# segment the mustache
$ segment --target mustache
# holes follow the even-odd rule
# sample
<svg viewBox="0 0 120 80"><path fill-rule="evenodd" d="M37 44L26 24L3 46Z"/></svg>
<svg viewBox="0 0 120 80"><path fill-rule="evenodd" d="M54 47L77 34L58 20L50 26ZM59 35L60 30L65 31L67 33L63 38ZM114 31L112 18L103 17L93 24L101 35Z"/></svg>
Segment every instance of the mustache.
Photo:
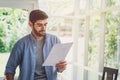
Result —
<svg viewBox="0 0 120 80"><path fill-rule="evenodd" d="M41 30L38 32L45 32L45 30Z"/></svg>

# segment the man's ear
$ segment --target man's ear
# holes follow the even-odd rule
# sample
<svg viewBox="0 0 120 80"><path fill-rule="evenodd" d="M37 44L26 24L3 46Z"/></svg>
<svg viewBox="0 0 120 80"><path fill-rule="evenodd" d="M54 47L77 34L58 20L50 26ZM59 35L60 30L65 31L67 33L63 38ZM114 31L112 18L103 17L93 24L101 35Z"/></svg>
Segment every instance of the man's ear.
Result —
<svg viewBox="0 0 120 80"><path fill-rule="evenodd" d="M29 21L29 26L32 28L33 27L33 23Z"/></svg>

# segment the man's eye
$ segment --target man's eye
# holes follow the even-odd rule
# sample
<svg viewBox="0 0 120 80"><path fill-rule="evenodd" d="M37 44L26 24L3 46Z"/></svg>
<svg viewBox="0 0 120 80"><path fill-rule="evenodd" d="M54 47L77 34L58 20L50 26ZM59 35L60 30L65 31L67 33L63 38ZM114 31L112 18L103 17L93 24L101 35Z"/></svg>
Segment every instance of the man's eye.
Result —
<svg viewBox="0 0 120 80"><path fill-rule="evenodd" d="M38 24L39 28L40 27L44 26L42 24Z"/></svg>
<svg viewBox="0 0 120 80"><path fill-rule="evenodd" d="M47 23L43 24L35 24L39 27L42 27L47 25Z"/></svg>
<svg viewBox="0 0 120 80"><path fill-rule="evenodd" d="M46 24L43 25L46 26L47 26L47 22Z"/></svg>

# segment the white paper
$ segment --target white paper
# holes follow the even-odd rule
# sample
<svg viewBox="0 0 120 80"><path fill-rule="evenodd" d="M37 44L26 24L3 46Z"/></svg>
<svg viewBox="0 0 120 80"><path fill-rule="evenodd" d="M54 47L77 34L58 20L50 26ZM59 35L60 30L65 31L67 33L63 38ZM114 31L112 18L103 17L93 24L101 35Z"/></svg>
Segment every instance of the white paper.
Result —
<svg viewBox="0 0 120 80"><path fill-rule="evenodd" d="M65 43L63 44L55 44L52 49L49 55L43 64L43 66L54 66L61 61L65 60L66 57L73 43Z"/></svg>

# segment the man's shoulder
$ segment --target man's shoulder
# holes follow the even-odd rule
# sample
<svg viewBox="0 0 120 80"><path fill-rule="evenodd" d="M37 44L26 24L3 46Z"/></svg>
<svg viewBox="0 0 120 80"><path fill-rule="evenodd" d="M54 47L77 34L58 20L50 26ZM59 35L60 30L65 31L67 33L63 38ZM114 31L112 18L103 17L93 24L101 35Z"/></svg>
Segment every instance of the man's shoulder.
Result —
<svg viewBox="0 0 120 80"><path fill-rule="evenodd" d="M29 40L28 37L29 39L30 34L27 35L21 38L16 42L18 43L23 43Z"/></svg>
<svg viewBox="0 0 120 80"><path fill-rule="evenodd" d="M57 42L61 42L59 38L55 35L47 33L46 36L47 41L50 42L51 40L52 43Z"/></svg>
<svg viewBox="0 0 120 80"><path fill-rule="evenodd" d="M48 33L46 33L46 37L53 38L58 38L56 35Z"/></svg>

